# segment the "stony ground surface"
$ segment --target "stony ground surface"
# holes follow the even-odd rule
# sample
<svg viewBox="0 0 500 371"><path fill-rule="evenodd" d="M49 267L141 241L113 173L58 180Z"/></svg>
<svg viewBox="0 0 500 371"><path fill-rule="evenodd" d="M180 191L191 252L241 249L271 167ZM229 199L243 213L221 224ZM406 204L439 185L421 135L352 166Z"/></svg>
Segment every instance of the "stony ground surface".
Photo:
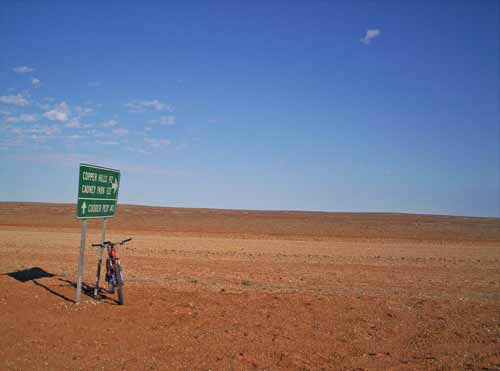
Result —
<svg viewBox="0 0 500 371"><path fill-rule="evenodd" d="M348 214L233 211L198 209L172 209L120 206L118 217L109 223L109 238L133 237L133 241L120 254L126 277L125 306L116 305L116 296L102 292L98 301L86 294L79 306L74 303L80 233L72 205L0 203L0 369L11 370L312 370L500 370L500 219L390 214ZM94 286L97 254L88 244L99 240L99 224L92 221L87 239L84 282L87 289Z"/></svg>

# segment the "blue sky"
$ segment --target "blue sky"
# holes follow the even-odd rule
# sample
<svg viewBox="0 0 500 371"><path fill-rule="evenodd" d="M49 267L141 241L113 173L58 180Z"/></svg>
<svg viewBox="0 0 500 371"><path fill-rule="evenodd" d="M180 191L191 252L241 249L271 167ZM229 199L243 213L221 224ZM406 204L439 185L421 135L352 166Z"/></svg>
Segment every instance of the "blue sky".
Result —
<svg viewBox="0 0 500 371"><path fill-rule="evenodd" d="M78 2L3 2L0 12L1 53L0 58L0 201L76 202L79 162L84 162L121 169L120 202L150 205L223 208L409 212L479 216L500 216L500 54L500 6L497 0L478 1L368 2L233 2Z"/></svg>

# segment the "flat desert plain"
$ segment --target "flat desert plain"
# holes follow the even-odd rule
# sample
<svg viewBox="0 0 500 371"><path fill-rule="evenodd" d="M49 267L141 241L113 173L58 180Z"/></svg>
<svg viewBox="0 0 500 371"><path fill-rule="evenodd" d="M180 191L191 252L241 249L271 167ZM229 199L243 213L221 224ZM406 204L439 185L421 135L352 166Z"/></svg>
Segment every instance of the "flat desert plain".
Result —
<svg viewBox="0 0 500 371"><path fill-rule="evenodd" d="M95 283L97 251L89 245L100 238L100 221L90 220L85 253L84 290L81 305L74 304L81 224L75 217L75 205L32 203L0 203L0 369L9 370L311 370L500 370L500 219L377 213L273 212L169 208L119 205L116 217L108 222L108 238L113 239L134 238L120 253L125 276L125 306L116 305L116 297L102 291L98 301L88 294Z"/></svg>

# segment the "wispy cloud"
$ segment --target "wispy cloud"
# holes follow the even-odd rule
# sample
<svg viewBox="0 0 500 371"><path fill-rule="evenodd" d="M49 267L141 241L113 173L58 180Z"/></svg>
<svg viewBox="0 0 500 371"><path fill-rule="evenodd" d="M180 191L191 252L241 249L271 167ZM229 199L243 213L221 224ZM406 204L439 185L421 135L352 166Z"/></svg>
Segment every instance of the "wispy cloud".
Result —
<svg viewBox="0 0 500 371"><path fill-rule="evenodd" d="M0 148L5 149L7 149L11 147L15 147L20 146L24 143L23 138L18 136L19 137L7 138L0 138Z"/></svg>
<svg viewBox="0 0 500 371"><path fill-rule="evenodd" d="M93 125L81 123L82 118L92 114L95 109L86 107L79 106L75 106L72 111L66 103L66 107L64 107L58 111L63 111L67 108L66 112L67 114L67 122L66 127L75 129L82 128L88 128Z"/></svg>
<svg viewBox="0 0 500 371"><path fill-rule="evenodd" d="M33 122L37 121L37 115L35 114L22 114L18 116L16 116L6 117L4 121L8 123L27 122Z"/></svg>
<svg viewBox="0 0 500 371"><path fill-rule="evenodd" d="M155 99L156 100L137 100L129 102L125 105L128 109L129 112L134 112L157 111L169 111L173 108L168 104Z"/></svg>
<svg viewBox="0 0 500 371"><path fill-rule="evenodd" d="M128 131L127 129L119 128L115 128L117 129L113 129L112 132L115 135L120 136L124 136L128 135Z"/></svg>
<svg viewBox="0 0 500 371"><path fill-rule="evenodd" d="M0 96L0 103L9 104L20 106L24 106L28 105L28 101L27 100L23 95L19 94L15 95L12 95Z"/></svg>
<svg viewBox="0 0 500 371"><path fill-rule="evenodd" d="M104 121L106 122L101 123L101 127L106 127L104 128L112 127L116 126L118 123L118 121L111 119L113 120Z"/></svg>
<svg viewBox="0 0 500 371"><path fill-rule="evenodd" d="M41 83L41 82L38 78L34 78L31 80L33 87L37 88L40 87Z"/></svg>
<svg viewBox="0 0 500 371"><path fill-rule="evenodd" d="M130 146L126 147L126 150L130 152L143 154L147 155L151 155L153 153L150 151L148 151L142 148Z"/></svg>
<svg viewBox="0 0 500 371"><path fill-rule="evenodd" d="M44 113L43 116L48 119L52 121L56 121L65 122L69 119L71 112L69 105L65 102L62 102L54 107L53 109Z"/></svg>
<svg viewBox="0 0 500 371"><path fill-rule="evenodd" d="M74 134L73 135L69 135L65 137L67 139L71 141L77 140L83 138L83 136L82 135Z"/></svg>
<svg viewBox="0 0 500 371"><path fill-rule="evenodd" d="M83 127L84 125L77 119L72 119L70 120L69 120L65 126L65 127L74 129L78 129Z"/></svg>
<svg viewBox="0 0 500 371"><path fill-rule="evenodd" d="M34 124L36 125L26 127L22 127L16 126L14 127L10 126L6 128L13 134L16 135L17 139L12 138L11 140L18 142L22 142L26 139L29 139L35 142L39 143L43 143L60 132L60 128L53 125L44 125Z"/></svg>
<svg viewBox="0 0 500 371"><path fill-rule="evenodd" d="M41 164L52 164L56 163L59 165L67 167L73 167L77 163L82 162L94 163L98 163L99 159L95 156L87 151L88 152L82 153L54 152L42 153L24 152L15 154L16 160L25 161Z"/></svg>
<svg viewBox="0 0 500 371"><path fill-rule="evenodd" d="M97 138L98 137L104 137L108 135L104 132L99 130L93 129L88 131L88 134L93 136Z"/></svg>
<svg viewBox="0 0 500 371"><path fill-rule="evenodd" d="M156 139L147 137L145 138L144 139L144 143L148 146L154 148L158 148L170 145L171 143L171 141L167 139Z"/></svg>
<svg viewBox="0 0 500 371"><path fill-rule="evenodd" d="M175 125L176 121L176 117L173 115L168 115L166 116L161 116L159 119L159 123L162 125Z"/></svg>
<svg viewBox="0 0 500 371"><path fill-rule="evenodd" d="M96 143L103 145L115 145L120 144L116 141L112 141L100 140L96 140Z"/></svg>
<svg viewBox="0 0 500 371"><path fill-rule="evenodd" d="M82 117L87 116L93 113L94 109L92 108L79 106L75 106L75 111L78 117Z"/></svg>
<svg viewBox="0 0 500 371"><path fill-rule="evenodd" d="M37 124L35 125L24 129L24 132L30 134L28 133L35 134L40 134L46 136L51 136L59 133L60 129L54 125L41 125Z"/></svg>
<svg viewBox="0 0 500 371"><path fill-rule="evenodd" d="M366 45L369 45L373 39L374 39L380 36L381 32L380 29L368 29L364 37L359 40Z"/></svg>
<svg viewBox="0 0 500 371"><path fill-rule="evenodd" d="M87 85L90 87L99 87L101 84L101 82L97 81L91 81L93 82L89 82Z"/></svg>
<svg viewBox="0 0 500 371"><path fill-rule="evenodd" d="M13 112L7 110L1 109L0 110L0 115L5 115L3 116L7 115L9 115Z"/></svg>
<svg viewBox="0 0 500 371"><path fill-rule="evenodd" d="M29 73L34 71L36 69L26 66L20 66L13 68L13 71L17 73Z"/></svg>

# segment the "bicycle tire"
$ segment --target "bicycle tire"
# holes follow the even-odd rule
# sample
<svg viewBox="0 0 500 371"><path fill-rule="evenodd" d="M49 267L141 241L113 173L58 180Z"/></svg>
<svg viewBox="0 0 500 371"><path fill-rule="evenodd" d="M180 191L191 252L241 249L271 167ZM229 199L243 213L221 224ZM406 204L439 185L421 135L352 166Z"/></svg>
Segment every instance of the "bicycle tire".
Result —
<svg viewBox="0 0 500 371"><path fill-rule="evenodd" d="M118 301L119 305L123 305L124 304L123 293L123 289L121 286L117 288L118 296Z"/></svg>
<svg viewBox="0 0 500 371"><path fill-rule="evenodd" d="M117 285L118 298L118 302L121 306L122 305L124 304L123 291L123 287L122 274L121 267L118 263L115 266L115 274Z"/></svg>
<svg viewBox="0 0 500 371"><path fill-rule="evenodd" d="M107 285L107 292L113 294L114 294L115 288L113 282L113 278L111 275L111 263L109 257L106 261L106 274L105 278Z"/></svg>

